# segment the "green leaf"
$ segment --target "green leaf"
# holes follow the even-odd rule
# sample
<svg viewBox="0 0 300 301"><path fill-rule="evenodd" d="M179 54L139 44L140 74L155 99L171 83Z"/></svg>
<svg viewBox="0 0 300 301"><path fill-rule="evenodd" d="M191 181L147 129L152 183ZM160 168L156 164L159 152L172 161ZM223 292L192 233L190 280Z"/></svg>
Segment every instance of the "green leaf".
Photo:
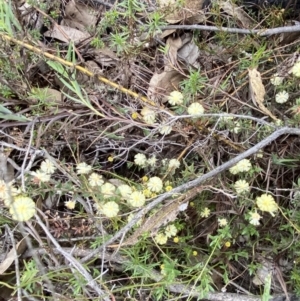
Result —
<svg viewBox="0 0 300 301"><path fill-rule="evenodd" d="M26 116L18 115L7 109L7 108L0 104L0 119L10 120L21 121L21 122L26 121L28 121L31 120L25 117Z"/></svg>

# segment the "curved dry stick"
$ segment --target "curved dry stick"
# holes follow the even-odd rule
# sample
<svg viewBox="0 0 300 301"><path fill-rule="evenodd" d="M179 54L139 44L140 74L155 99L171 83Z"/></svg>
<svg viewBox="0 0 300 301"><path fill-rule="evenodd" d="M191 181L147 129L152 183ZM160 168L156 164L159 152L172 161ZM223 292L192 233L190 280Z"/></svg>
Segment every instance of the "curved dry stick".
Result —
<svg viewBox="0 0 300 301"><path fill-rule="evenodd" d="M278 129L267 137L246 151L240 154L234 158L223 164L217 167L213 170L191 181L179 186L175 188L171 191L163 194L147 205L136 214L134 218L103 245L92 252L81 260L82 263L87 261L92 258L97 257L103 248L106 248L118 239L126 234L143 216L157 205L174 194L183 192L190 189L202 184L209 179L214 177L233 166L240 161L254 154L267 145L275 140L279 137L283 135L300 135L300 129L287 127L283 127Z"/></svg>
<svg viewBox="0 0 300 301"><path fill-rule="evenodd" d="M222 27L203 25L167 25L169 26L164 26L160 27L161 30L178 29L182 29L193 30L193 29L209 31L221 31L230 33L249 34L256 34L259 36L268 36L276 34L285 33L297 32L300 31L300 25L288 26L279 27L275 28L267 29L250 29L234 28Z"/></svg>

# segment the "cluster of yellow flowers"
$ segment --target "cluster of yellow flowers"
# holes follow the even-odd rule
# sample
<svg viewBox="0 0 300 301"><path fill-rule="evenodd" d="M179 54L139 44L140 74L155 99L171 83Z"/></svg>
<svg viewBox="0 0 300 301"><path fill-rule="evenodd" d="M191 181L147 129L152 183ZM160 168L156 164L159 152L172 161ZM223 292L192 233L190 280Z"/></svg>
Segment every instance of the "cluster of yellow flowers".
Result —
<svg viewBox="0 0 300 301"><path fill-rule="evenodd" d="M0 197L4 202L5 206L9 208L9 211L13 219L17 221L27 221L35 215L36 211L35 204L33 200L26 196L22 195L20 190L13 186L13 182L7 183L0 179Z"/></svg>
<svg viewBox="0 0 300 301"><path fill-rule="evenodd" d="M140 153L139 153L135 155L134 159L134 163L139 166L143 168L148 167L146 166L154 167L156 166L157 160L156 156L154 155L147 159L147 158L144 154Z"/></svg>
<svg viewBox="0 0 300 301"><path fill-rule="evenodd" d="M249 171L251 168L251 164L250 160L246 159L244 159L240 161L235 165L229 169L230 173L235 175L236 174Z"/></svg>
<svg viewBox="0 0 300 301"><path fill-rule="evenodd" d="M13 219L17 221L27 221L33 217L36 212L36 207L34 201L29 197L25 195L17 188L13 186L13 182L7 183L0 181L0 198L3 199L5 206L9 208L9 211ZM46 159L41 164L40 169L36 171L31 173L33 177L34 182L38 183L50 181L51 176L55 171L55 166L50 160Z"/></svg>
<svg viewBox="0 0 300 301"><path fill-rule="evenodd" d="M49 182L51 178L51 176L55 171L55 166L50 160L46 159L41 164L40 169L35 172L31 172L31 174L33 177L35 182L40 183L45 182Z"/></svg>
<svg viewBox="0 0 300 301"><path fill-rule="evenodd" d="M167 98L170 105L175 106L182 105L184 101L184 97L182 93L178 91L174 91L170 93L170 94ZM194 102L189 105L187 109L188 114L191 115L195 116L196 115L200 115L204 113L204 108L200 103L196 102Z"/></svg>
<svg viewBox="0 0 300 301"><path fill-rule="evenodd" d="M157 244L161 245L166 244L167 240L172 237L175 237L178 231L175 225L172 224L167 226L166 227L163 232L158 233L155 237L154 239Z"/></svg>
<svg viewBox="0 0 300 301"><path fill-rule="evenodd" d="M289 94L287 91L283 90L282 90L275 95L275 101L280 104L286 103L287 102L289 98ZM273 85L275 86L279 86L283 83L284 79L284 77L280 76L276 73L277 74L274 74L270 80ZM300 61L297 61L291 69L291 72L294 76L299 77L300 77Z"/></svg>
<svg viewBox="0 0 300 301"><path fill-rule="evenodd" d="M269 194L262 194L262 195L256 198L256 205L259 210L270 213L273 217L274 216L278 209L278 206L273 197ZM255 210L249 213L249 223L255 226L259 226L260 224L260 222L259 222L262 217L257 211L257 209L255 209Z"/></svg>

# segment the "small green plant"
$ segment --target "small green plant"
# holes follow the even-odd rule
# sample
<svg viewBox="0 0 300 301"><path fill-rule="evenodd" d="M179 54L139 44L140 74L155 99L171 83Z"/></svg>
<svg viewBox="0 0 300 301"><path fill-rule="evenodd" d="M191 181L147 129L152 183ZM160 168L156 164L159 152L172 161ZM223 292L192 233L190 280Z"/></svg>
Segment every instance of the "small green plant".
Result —
<svg viewBox="0 0 300 301"><path fill-rule="evenodd" d="M37 283L38 276L39 270L34 260L27 261L29 262L24 261L24 268L21 274L20 283L21 287L24 287L25 290L31 293L35 292L38 293L37 290L39 290Z"/></svg>
<svg viewBox="0 0 300 301"><path fill-rule="evenodd" d="M43 89L37 88L32 88L31 92L28 93L28 96L34 103L32 107L38 116L41 112L47 111L52 108L56 108L57 110L57 102L51 100L52 97L47 88Z"/></svg>
<svg viewBox="0 0 300 301"><path fill-rule="evenodd" d="M129 33L125 31L125 32L118 33L114 34L111 34L110 41L110 46L114 48L116 48L117 53L119 54L128 52L129 48L128 45Z"/></svg>
<svg viewBox="0 0 300 301"><path fill-rule="evenodd" d="M166 23L163 19L163 15L158 11L156 11L149 15L147 25L148 35L151 37L155 35L156 33L161 31L160 27L166 25Z"/></svg>
<svg viewBox="0 0 300 301"><path fill-rule="evenodd" d="M137 0L123 0L118 6L122 8L125 12L121 14L125 17L127 17L131 19L135 19L136 18L135 15L137 12L141 12L145 10L145 7L143 3Z"/></svg>
<svg viewBox="0 0 300 301"><path fill-rule="evenodd" d="M91 42L91 46L92 46L98 49L103 48L105 45L101 38L95 36L92 40Z"/></svg>
<svg viewBox="0 0 300 301"><path fill-rule="evenodd" d="M185 104L186 106L189 99L194 100L198 95L199 94L203 93L203 89L205 86L206 81L207 83L207 77L201 75L200 70L190 70L189 74L187 79L181 82L181 87L183 91L184 95L186 95L186 100Z"/></svg>

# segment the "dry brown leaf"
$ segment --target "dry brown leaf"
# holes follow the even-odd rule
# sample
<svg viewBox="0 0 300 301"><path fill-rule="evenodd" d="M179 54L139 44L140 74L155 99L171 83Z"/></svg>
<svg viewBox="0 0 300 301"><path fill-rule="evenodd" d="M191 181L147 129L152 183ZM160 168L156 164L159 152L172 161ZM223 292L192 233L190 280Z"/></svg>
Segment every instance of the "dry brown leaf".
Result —
<svg viewBox="0 0 300 301"><path fill-rule="evenodd" d="M172 13L166 16L166 21L171 24L174 24L179 22L183 20L187 23L192 24L201 23L205 21L206 17L203 11L201 11L203 4L206 0L186 0L184 3L184 7L178 9Z"/></svg>
<svg viewBox="0 0 300 301"><path fill-rule="evenodd" d="M79 42L86 39L90 37L90 34L86 32L83 32L79 30L65 26L61 25L60 26L56 26L51 30L46 31L43 36L54 38L66 43L71 42L69 41Z"/></svg>
<svg viewBox="0 0 300 301"><path fill-rule="evenodd" d="M240 7L239 7L235 4L228 1L221 1L220 4L220 6L227 14L236 18L242 23L243 27L248 28L253 28L255 24L254 20Z"/></svg>
<svg viewBox="0 0 300 301"><path fill-rule="evenodd" d="M177 64L177 54L178 50L182 47L182 41L180 37L177 38L169 37L166 43L168 47L168 53L167 53L169 60L170 61L172 66L176 66Z"/></svg>
<svg viewBox="0 0 300 301"><path fill-rule="evenodd" d="M11 265L14 262L15 258L15 253L14 249L11 249L9 253L8 253L6 257L0 265L0 275L2 275ZM24 253L27 247L26 241L24 237L20 242L16 244L16 251L18 256Z"/></svg>
<svg viewBox="0 0 300 301"><path fill-rule="evenodd" d="M253 102L255 106L259 108L261 111L275 120L278 120L276 116L275 116L264 106L263 101L264 103L265 90L264 85L263 85L260 72L255 68L250 69L249 67L248 71L249 79L249 88L251 95L252 102Z"/></svg>
<svg viewBox="0 0 300 301"><path fill-rule="evenodd" d="M172 34L177 31L175 30L177 29L167 29L169 30L165 30L159 35L159 39L163 39Z"/></svg>
<svg viewBox="0 0 300 301"><path fill-rule="evenodd" d="M151 100L155 101L158 97L160 99L167 95L168 95L173 91L178 89L178 86L180 82L184 79L184 76L177 71L175 70L171 70L169 71L165 71L160 74L156 73L155 72L150 81L149 86L147 93L147 97Z"/></svg>
<svg viewBox="0 0 300 301"><path fill-rule="evenodd" d="M115 65L119 60L115 53L110 49L106 47L100 49L96 49L91 53L95 56L94 61L98 63L103 67L107 67Z"/></svg>
<svg viewBox="0 0 300 301"><path fill-rule="evenodd" d="M96 10L89 6L81 4L76 1L69 1L65 8L65 11L66 19L68 19L68 22L74 22L84 27L82 27L78 28L69 24L69 23L65 25L69 25L70 27L76 28L82 31L86 31L87 26L95 26L95 25L97 21L97 16L98 12Z"/></svg>
<svg viewBox="0 0 300 301"><path fill-rule="evenodd" d="M180 49L178 52L178 53L180 56L182 58L191 65L197 68L200 66L198 61L197 63L200 53L199 47L194 43L194 40L192 40L188 43L187 43L182 47Z"/></svg>
<svg viewBox="0 0 300 301"><path fill-rule="evenodd" d="M63 98L62 93L59 91L55 89L50 88L46 88L46 93L45 100L49 102L61 103L61 102Z"/></svg>

